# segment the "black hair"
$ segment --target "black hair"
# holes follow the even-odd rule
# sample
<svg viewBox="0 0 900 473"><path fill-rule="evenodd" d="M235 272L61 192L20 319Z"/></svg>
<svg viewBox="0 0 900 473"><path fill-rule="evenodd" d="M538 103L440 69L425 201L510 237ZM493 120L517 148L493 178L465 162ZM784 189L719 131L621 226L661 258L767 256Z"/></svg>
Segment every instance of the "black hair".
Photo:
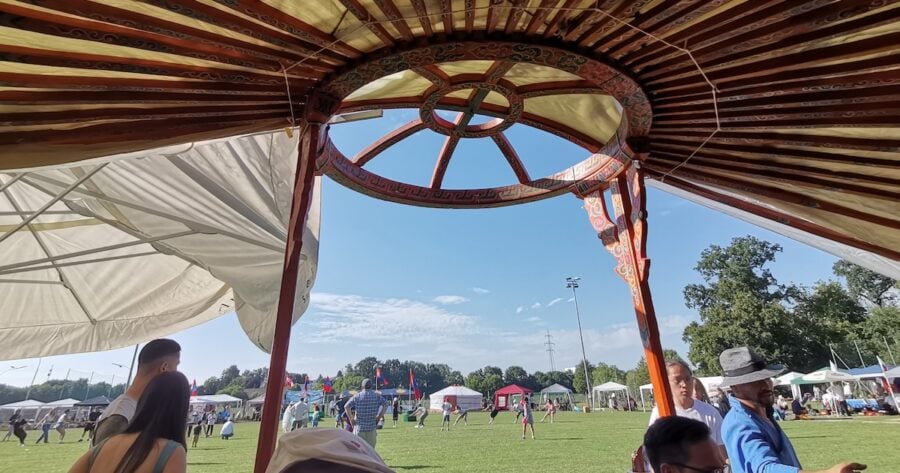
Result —
<svg viewBox="0 0 900 473"><path fill-rule="evenodd" d="M685 464L689 459L688 448L710 438L710 430L705 424L696 420L682 417L671 416L658 419L646 432L644 438L644 451L654 471L661 471L660 466L665 463L670 464Z"/></svg>
<svg viewBox="0 0 900 473"><path fill-rule="evenodd" d="M139 400L134 417L123 433L138 433L137 438L125 453L115 470L116 473L133 473L144 462L159 439L171 440L179 443L186 448L184 420L188 412L190 399L190 387L186 377L176 370L159 374L150 381Z"/></svg>
<svg viewBox="0 0 900 473"><path fill-rule="evenodd" d="M139 369L160 360L165 357L175 355L180 353L181 349L180 345L172 339L154 339L147 343L141 350L138 359L138 365Z"/></svg>
<svg viewBox="0 0 900 473"><path fill-rule="evenodd" d="M683 360L679 359L673 360L666 360L665 365L667 369L676 366L680 366L684 368L688 372L691 377L693 377L693 372L689 365Z"/></svg>

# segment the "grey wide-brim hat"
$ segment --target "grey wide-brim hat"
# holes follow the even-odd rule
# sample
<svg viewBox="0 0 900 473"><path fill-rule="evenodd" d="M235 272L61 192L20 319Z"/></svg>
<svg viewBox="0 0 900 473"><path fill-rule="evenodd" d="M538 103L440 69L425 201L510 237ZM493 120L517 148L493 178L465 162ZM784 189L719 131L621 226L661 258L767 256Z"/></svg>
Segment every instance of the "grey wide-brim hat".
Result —
<svg viewBox="0 0 900 473"><path fill-rule="evenodd" d="M778 376L786 371L783 365L770 365L748 347L739 347L726 350L722 352L719 358L723 373L724 378L721 385L727 387L754 382Z"/></svg>

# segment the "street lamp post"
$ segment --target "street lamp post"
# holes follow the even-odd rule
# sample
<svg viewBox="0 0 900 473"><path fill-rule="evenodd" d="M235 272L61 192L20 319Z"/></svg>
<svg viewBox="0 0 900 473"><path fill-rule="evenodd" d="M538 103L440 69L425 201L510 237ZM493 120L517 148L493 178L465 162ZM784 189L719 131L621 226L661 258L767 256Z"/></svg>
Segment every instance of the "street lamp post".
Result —
<svg viewBox="0 0 900 473"><path fill-rule="evenodd" d="M588 371L585 348L583 338L582 328L580 318L580 312L578 304L576 290L579 286L580 277L566 277L567 286L565 287L573 289L573 298L575 303L576 315L578 323L579 335L583 357L583 367L585 376L587 401L593 410L593 400L591 394L591 384Z"/></svg>

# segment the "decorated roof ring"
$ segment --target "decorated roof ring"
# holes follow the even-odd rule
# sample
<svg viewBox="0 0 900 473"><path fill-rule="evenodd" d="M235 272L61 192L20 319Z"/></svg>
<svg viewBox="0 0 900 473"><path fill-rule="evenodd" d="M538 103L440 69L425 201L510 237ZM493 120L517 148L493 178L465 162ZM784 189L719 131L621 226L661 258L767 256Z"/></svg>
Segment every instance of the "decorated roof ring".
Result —
<svg viewBox="0 0 900 473"><path fill-rule="evenodd" d="M623 171L635 155L625 139L647 135L653 115L647 97L635 81L613 67L598 60L553 47L505 42L472 42L460 41L389 52L344 72L323 86L323 91L342 100L338 113L375 109L418 108L419 117L377 141L352 158L347 157L328 139L325 143L325 151L319 162L322 172L348 187L385 200L415 205L456 208L501 206L538 200L568 192L600 187ZM520 181L516 184L493 188L471 189L442 189L443 177L457 143L462 138L491 138L498 146ZM393 181L363 169L366 164L390 146L426 128L447 136L429 187ZM535 179L530 177L503 132L515 123L522 123L557 135L591 151L592 155L580 163L547 177ZM553 96L586 96L606 96L614 100L621 111L620 123L597 124L610 127L609 136L603 141L568 124L529 111L527 100ZM360 92L369 84L398 74L427 79L426 89L412 95L372 98ZM522 64L553 73L568 80L525 81L517 84L511 71ZM438 109L460 112L454 122L438 116ZM480 61L488 61L479 70L458 72L454 70ZM493 117L489 122L475 125L468 124L475 114Z"/></svg>

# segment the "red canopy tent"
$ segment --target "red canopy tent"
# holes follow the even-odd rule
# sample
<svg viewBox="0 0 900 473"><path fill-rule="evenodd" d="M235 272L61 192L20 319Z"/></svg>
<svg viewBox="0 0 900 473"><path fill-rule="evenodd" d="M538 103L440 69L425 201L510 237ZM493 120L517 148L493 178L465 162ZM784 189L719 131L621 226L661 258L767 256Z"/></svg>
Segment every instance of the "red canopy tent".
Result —
<svg viewBox="0 0 900 473"><path fill-rule="evenodd" d="M511 405L513 404L511 397L517 395L522 396L534 392L530 389L519 386L515 384L511 384L502 388L495 392L494 397L494 403L497 408L501 410L509 410Z"/></svg>

